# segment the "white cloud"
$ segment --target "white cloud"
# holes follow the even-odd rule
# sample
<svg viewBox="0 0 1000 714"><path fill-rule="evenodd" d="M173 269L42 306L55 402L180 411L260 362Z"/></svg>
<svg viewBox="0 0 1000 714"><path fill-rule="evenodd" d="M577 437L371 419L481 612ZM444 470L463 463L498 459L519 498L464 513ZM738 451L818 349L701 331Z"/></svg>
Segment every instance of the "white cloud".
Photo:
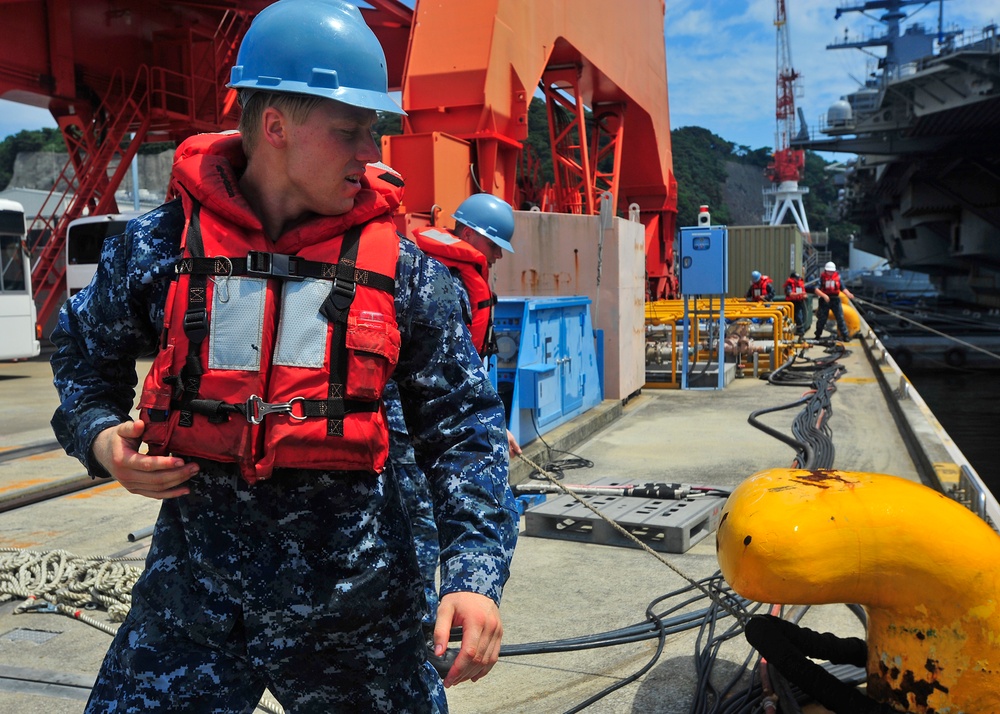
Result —
<svg viewBox="0 0 1000 714"><path fill-rule="evenodd" d="M699 125L730 141L755 148L773 147L776 124L775 113L777 34L775 20L775 0L668 0L665 24L668 82L672 128ZM856 89L875 68L876 59L885 53L876 48L867 54L857 49L826 49L829 45L843 40L845 29L851 39L882 34L884 28L860 13L846 13L837 19L835 15L843 0L786 0L787 29L793 68L800 73L800 95L796 96L796 108L801 108L813 132L832 103ZM1000 15L998 5L977 0L954 0L944 4L945 25L960 25L967 30L966 39ZM902 23L921 22L931 31L937 28L937 2L925 6L915 5L904 8L913 18Z"/></svg>

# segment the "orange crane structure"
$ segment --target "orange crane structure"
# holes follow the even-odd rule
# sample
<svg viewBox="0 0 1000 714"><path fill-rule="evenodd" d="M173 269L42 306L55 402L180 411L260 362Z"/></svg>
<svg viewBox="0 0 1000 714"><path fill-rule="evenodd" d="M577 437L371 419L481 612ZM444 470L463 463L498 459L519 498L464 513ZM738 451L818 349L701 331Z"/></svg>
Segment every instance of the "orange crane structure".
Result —
<svg viewBox="0 0 1000 714"><path fill-rule="evenodd" d="M676 294L673 250L677 188L672 169L663 28L664 0L622 0L609 23L607 3L596 0L481 0L417 1L414 9L396 0L369 0L361 10L385 49L391 89L400 90L406 116L402 135L384 138L385 159L407 178L406 204L399 219L402 228L431 223L474 191L492 192L518 207L528 200L553 213L599 213L601 196L610 192L621 215L637 209L646 232L647 298L658 299ZM235 128L237 118L234 93L225 87L242 35L267 0L0 0L5 22L0 29L0 98L50 109L70 155L41 211L30 227L34 287L41 325L48 324L65 297L63 258L66 226L81 215L117 212L114 194L140 146L148 142L179 141L194 133ZM546 98L555 175L553 186L539 187L526 177L524 151L529 103L538 92Z"/></svg>

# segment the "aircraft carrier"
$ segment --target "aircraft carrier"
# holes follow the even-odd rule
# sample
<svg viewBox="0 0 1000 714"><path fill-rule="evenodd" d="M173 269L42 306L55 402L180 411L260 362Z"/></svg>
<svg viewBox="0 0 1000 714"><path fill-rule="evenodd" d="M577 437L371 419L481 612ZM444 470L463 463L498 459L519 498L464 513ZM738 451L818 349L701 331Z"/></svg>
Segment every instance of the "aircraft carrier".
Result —
<svg viewBox="0 0 1000 714"><path fill-rule="evenodd" d="M856 11L880 19L884 32L828 45L829 50L884 48L884 55L865 84L830 107L817 130L792 140L793 147L857 155L845 160L841 196L845 217L860 227L855 247L886 258L893 267L929 274L943 297L989 309L1000 307L1000 38L996 24L977 30L946 29L940 15L936 29L915 23L904 27L905 6L929 4L912 0L878 0L841 6L835 17Z"/></svg>

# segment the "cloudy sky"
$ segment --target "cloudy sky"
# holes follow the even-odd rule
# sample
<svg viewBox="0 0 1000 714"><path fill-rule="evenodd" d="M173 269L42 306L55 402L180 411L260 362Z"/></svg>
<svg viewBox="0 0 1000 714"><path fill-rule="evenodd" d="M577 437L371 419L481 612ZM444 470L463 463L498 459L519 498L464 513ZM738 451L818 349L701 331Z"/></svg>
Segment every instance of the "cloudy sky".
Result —
<svg viewBox="0 0 1000 714"><path fill-rule="evenodd" d="M671 127L701 126L734 143L755 149L775 145L776 41L775 0L667 0L665 27ZM838 97L855 89L873 67L874 58L857 49L827 50L826 45L842 40L846 31L851 39L874 35L875 21L855 12L834 20L837 6L864 4L861 0L786 0L792 63L801 76L801 95L796 100L812 127ZM944 7L945 24L962 26L970 33L1000 19L1000 5L994 0L945 0ZM0 139L19 130L56 126L47 111L0 100ZM912 20L933 29L937 27L938 2L905 6Z"/></svg>
<svg viewBox="0 0 1000 714"><path fill-rule="evenodd" d="M775 144L775 114L777 31L774 25L776 0L667 0L665 30L671 127L702 126L728 141L754 149ZM847 13L835 20L837 7L864 5L863 0L785 0L792 65L800 74L801 96L796 96L796 107L802 107L807 123L814 128L833 102L859 87L868 73L874 70L874 56L885 56L881 48L828 50L826 45L843 41L846 31L851 41L883 34L876 21L881 12L870 18L860 13ZM944 27L958 25L970 33L1000 19L1000 4L992 0L945 0L944 5ZM903 7L910 18L903 27L917 21L936 32L938 21L938 2Z"/></svg>

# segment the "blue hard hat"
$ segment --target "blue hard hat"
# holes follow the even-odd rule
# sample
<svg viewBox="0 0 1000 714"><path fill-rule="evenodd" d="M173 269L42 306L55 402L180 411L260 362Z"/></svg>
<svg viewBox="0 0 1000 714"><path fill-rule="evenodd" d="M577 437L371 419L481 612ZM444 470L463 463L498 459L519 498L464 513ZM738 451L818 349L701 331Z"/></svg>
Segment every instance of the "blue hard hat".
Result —
<svg viewBox="0 0 1000 714"><path fill-rule="evenodd" d="M759 281L762 276L761 272L754 270L756 271L752 271L751 276L753 281L755 282Z"/></svg>
<svg viewBox="0 0 1000 714"><path fill-rule="evenodd" d="M387 68L384 52L376 36L365 22L357 6L337 0L279 0L257 14L242 40L228 87L319 96L357 107L399 114L406 114L388 94Z"/></svg>
<svg viewBox="0 0 1000 714"><path fill-rule="evenodd" d="M514 231L514 217L512 207L503 200L488 193L479 193L471 196L463 201L452 215L452 218L482 235L504 250L514 253L510 240Z"/></svg>

